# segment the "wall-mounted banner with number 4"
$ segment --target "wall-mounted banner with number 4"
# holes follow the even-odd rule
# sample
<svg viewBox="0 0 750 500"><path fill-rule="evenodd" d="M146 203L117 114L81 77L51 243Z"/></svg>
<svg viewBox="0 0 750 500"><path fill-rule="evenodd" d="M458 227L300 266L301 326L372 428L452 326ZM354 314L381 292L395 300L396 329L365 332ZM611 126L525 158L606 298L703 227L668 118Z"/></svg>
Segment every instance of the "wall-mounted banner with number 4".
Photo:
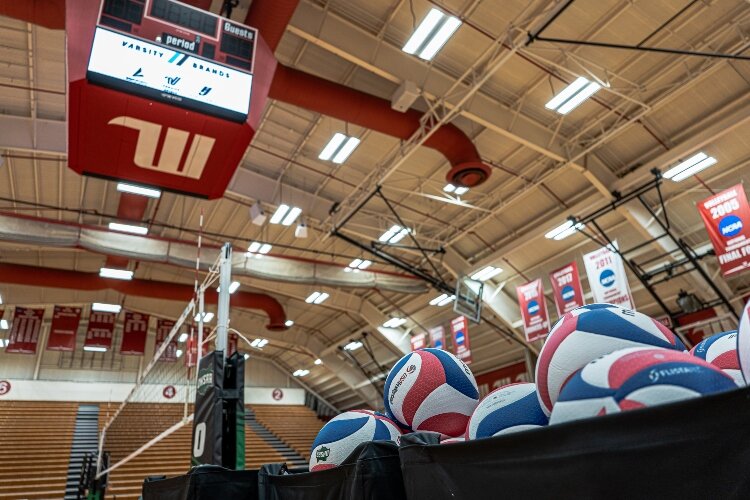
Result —
<svg viewBox="0 0 750 500"><path fill-rule="evenodd" d="M738 184L698 203L698 209L703 220L720 265L723 276L728 276L736 274L750 268L750 207L742 184Z"/></svg>
<svg viewBox="0 0 750 500"><path fill-rule="evenodd" d="M629 287L622 259L619 254L608 247L604 247L583 256L586 271L590 287L592 291L594 302L601 303L610 303L626 309L636 309ZM617 249L617 241L612 243Z"/></svg>

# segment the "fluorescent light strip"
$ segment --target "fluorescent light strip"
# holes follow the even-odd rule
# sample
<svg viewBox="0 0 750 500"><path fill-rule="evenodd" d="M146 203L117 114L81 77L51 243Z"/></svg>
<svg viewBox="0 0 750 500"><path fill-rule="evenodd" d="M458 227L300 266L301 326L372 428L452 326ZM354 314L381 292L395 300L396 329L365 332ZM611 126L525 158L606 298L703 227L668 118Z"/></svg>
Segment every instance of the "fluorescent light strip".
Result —
<svg viewBox="0 0 750 500"><path fill-rule="evenodd" d="M455 186L452 184L448 184L443 187L443 191L448 193L452 193L456 190L456 186Z"/></svg>
<svg viewBox="0 0 750 500"><path fill-rule="evenodd" d="M277 209L273 216L271 217L270 222L272 224L279 224L288 212L290 208L287 204L281 204Z"/></svg>
<svg viewBox="0 0 750 500"><path fill-rule="evenodd" d="M306 303L313 303L321 294L321 293L316 291L316 292L311 293L305 300Z"/></svg>
<svg viewBox="0 0 750 500"><path fill-rule="evenodd" d="M581 223L578 223L573 226L563 231L556 235L553 239L557 241L562 240L575 233L583 229L585 225Z"/></svg>
<svg viewBox="0 0 750 500"><path fill-rule="evenodd" d="M460 26L462 24L460 20L452 16L446 16L446 18L438 30L424 48L418 53L419 57L425 60L431 60Z"/></svg>
<svg viewBox="0 0 750 500"><path fill-rule="evenodd" d="M281 223L284 226L290 226L297 218L301 214L301 209L297 207L292 207L288 214L284 218Z"/></svg>
<svg viewBox="0 0 750 500"><path fill-rule="evenodd" d="M107 352L107 348L103 347L95 346L85 346L83 347L84 351L95 352Z"/></svg>
<svg viewBox="0 0 750 500"><path fill-rule="evenodd" d="M329 294L324 292L322 293L320 293L318 297L313 301L313 304L320 304L329 298Z"/></svg>
<svg viewBox="0 0 750 500"><path fill-rule="evenodd" d="M258 252L259 253L264 255L269 253L272 248L272 245L265 243L266 244L262 244Z"/></svg>
<svg viewBox="0 0 750 500"><path fill-rule="evenodd" d="M320 365L322 364L322 360L319 358L314 361L315 366L316 365Z"/></svg>
<svg viewBox="0 0 750 500"><path fill-rule="evenodd" d="M409 54L415 54L425 43L427 39L436 29L438 25L445 16L441 11L433 8L419 25L402 49L405 52Z"/></svg>
<svg viewBox="0 0 750 500"><path fill-rule="evenodd" d="M362 259L357 258L350 262L349 265L350 268L358 268L361 263L362 263Z"/></svg>
<svg viewBox="0 0 750 500"><path fill-rule="evenodd" d="M549 231L545 234L545 238L549 239L553 239L559 234L563 233L569 229L573 226L573 221L569 220Z"/></svg>
<svg viewBox="0 0 750 500"><path fill-rule="evenodd" d="M372 263L372 262L368 260L364 260L359 264L358 269L360 270L364 270L368 268Z"/></svg>
<svg viewBox="0 0 750 500"><path fill-rule="evenodd" d="M321 152L319 156L319 159L326 161L331 159L334 155L339 149L346 139L346 135L339 133L335 133L328 143Z"/></svg>
<svg viewBox="0 0 750 500"><path fill-rule="evenodd" d="M455 190L455 194L459 196L464 194L469 191L470 188L466 187L457 187Z"/></svg>
<svg viewBox="0 0 750 500"><path fill-rule="evenodd" d="M406 323L407 320L404 318L392 318L388 320L383 324L383 327L390 328L396 328L401 326Z"/></svg>
<svg viewBox="0 0 750 500"><path fill-rule="evenodd" d="M7 330L8 330L10 326L8 321L6 319L2 319L1 321L0 319L0 329Z"/></svg>
<svg viewBox="0 0 750 500"><path fill-rule="evenodd" d="M588 84L585 88L575 95L556 110L559 113L565 115L580 105L584 101L590 97L602 87L597 83L593 82Z"/></svg>
<svg viewBox="0 0 750 500"><path fill-rule="evenodd" d="M99 274L100 277L107 278L125 280L133 280L133 271L124 270L101 267Z"/></svg>
<svg viewBox="0 0 750 500"><path fill-rule="evenodd" d="M388 243L394 244L397 243L403 239L410 231L409 229L403 228L394 236L389 240L388 239Z"/></svg>
<svg viewBox="0 0 750 500"><path fill-rule="evenodd" d="M236 281L233 281L230 285L228 289L230 294L232 294L236 292L239 288L241 286L240 282Z"/></svg>
<svg viewBox="0 0 750 500"><path fill-rule="evenodd" d="M437 304L438 307L441 307L446 305L453 301L455 298L454 294L445 298L439 302Z"/></svg>
<svg viewBox="0 0 750 500"><path fill-rule="evenodd" d="M160 190L121 182L117 184L117 190L120 192L124 192L148 197L153 198L160 198L161 194Z"/></svg>
<svg viewBox="0 0 750 500"><path fill-rule="evenodd" d="M579 77L544 105L548 109L555 110L574 95L586 86L589 82L589 80L583 77Z"/></svg>
<svg viewBox="0 0 750 500"><path fill-rule="evenodd" d="M476 272L469 277L473 280L480 281L485 281L492 278L492 277L496 276L502 272L502 268L491 266L487 266L480 270Z"/></svg>
<svg viewBox="0 0 750 500"><path fill-rule="evenodd" d="M132 225L113 222L110 222L108 225L109 229L115 231L135 234L142 235L146 235L148 232L148 228L146 227Z"/></svg>
<svg viewBox="0 0 750 500"><path fill-rule="evenodd" d="M360 139L354 137L350 137L339 150L332 159L333 163L342 164L360 144Z"/></svg>
<svg viewBox="0 0 750 500"><path fill-rule="evenodd" d="M99 312L104 312L119 313L121 310L121 306L119 305L103 303L96 303L96 302L92 304L92 311Z"/></svg>
<svg viewBox="0 0 750 500"><path fill-rule="evenodd" d="M252 241L248 248L248 252L252 253L256 253L260 249L261 245L262 244L256 241Z"/></svg>
<svg viewBox="0 0 750 500"><path fill-rule="evenodd" d="M4 304L3 303L2 295L0 295L0 305Z"/></svg>
<svg viewBox="0 0 750 500"><path fill-rule="evenodd" d="M186 332L182 332L184 333L181 333L178 339L178 342L183 343L188 339L188 335Z"/></svg>
<svg viewBox="0 0 750 500"><path fill-rule="evenodd" d="M443 300L449 296L447 294L443 294L433 299L429 302L429 305L433 305L434 306L436 305Z"/></svg>
<svg viewBox="0 0 750 500"><path fill-rule="evenodd" d="M397 234L402 228L397 225L395 225L385 232L379 237L379 241L382 242L387 242Z"/></svg>
<svg viewBox="0 0 750 500"><path fill-rule="evenodd" d="M713 157L708 157L700 162L677 174L670 179L675 182L679 182L686 179L711 166L717 163L717 159Z"/></svg>
<svg viewBox="0 0 750 500"><path fill-rule="evenodd" d="M290 327L294 325L294 321L292 320L286 320L285 325L286 327Z"/></svg>
<svg viewBox="0 0 750 500"><path fill-rule="evenodd" d="M362 347L362 342L358 341L351 341L351 342L347 344L344 346L344 350L353 351L358 349Z"/></svg>
<svg viewBox="0 0 750 500"><path fill-rule="evenodd" d="M176 352L176 357L179 358L182 356L183 352L181 349L178 349Z"/></svg>
<svg viewBox="0 0 750 500"><path fill-rule="evenodd" d="M717 160L703 152L699 152L686 160L681 162L675 166L666 171L663 175L666 178L678 182L701 170L702 170L716 163Z"/></svg>

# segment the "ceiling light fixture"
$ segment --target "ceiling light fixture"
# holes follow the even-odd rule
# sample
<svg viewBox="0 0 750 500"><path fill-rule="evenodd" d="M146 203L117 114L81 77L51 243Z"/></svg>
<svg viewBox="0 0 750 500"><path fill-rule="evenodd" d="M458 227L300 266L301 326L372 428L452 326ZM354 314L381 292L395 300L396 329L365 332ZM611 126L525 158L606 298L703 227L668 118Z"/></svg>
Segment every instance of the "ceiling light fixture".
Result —
<svg viewBox="0 0 750 500"><path fill-rule="evenodd" d="M148 232L148 227L138 226L113 222L109 222L108 226L110 230L115 231L135 234L140 235L146 235Z"/></svg>
<svg viewBox="0 0 750 500"><path fill-rule="evenodd" d="M273 248L271 244L254 241L249 245L247 255L250 257L254 256L257 258L262 258L263 255L268 254L271 250Z"/></svg>
<svg viewBox="0 0 750 500"><path fill-rule="evenodd" d="M236 281L232 281L228 289L229 293L232 294L236 292L239 288L241 286L240 282Z"/></svg>
<svg viewBox="0 0 750 500"><path fill-rule="evenodd" d="M261 349L270 342L266 339L262 338L257 338L252 341L250 345L255 348Z"/></svg>
<svg viewBox="0 0 750 500"><path fill-rule="evenodd" d="M388 328L396 328L401 326L406 323L407 320L404 318L393 317L395 318L391 318L385 322L382 326Z"/></svg>
<svg viewBox="0 0 750 500"><path fill-rule="evenodd" d="M250 355L247 353L244 354L244 359L247 360L250 358Z"/></svg>
<svg viewBox="0 0 750 500"><path fill-rule="evenodd" d="M116 269L102 267L100 269L99 276L105 278L117 279L124 280L133 280L133 271Z"/></svg>
<svg viewBox="0 0 750 500"><path fill-rule="evenodd" d="M212 312L204 312L203 315L203 322L206 323L211 322L214 317L214 313ZM196 322L200 320L200 313L199 313L195 315L194 319Z"/></svg>
<svg viewBox="0 0 750 500"><path fill-rule="evenodd" d="M362 342L358 341L351 341L343 347L343 349L349 351L353 351L358 349L362 347Z"/></svg>
<svg viewBox="0 0 750 500"><path fill-rule="evenodd" d="M117 191L129 193L148 197L153 198L160 198L161 194L161 190L135 185L121 182L117 184Z"/></svg>
<svg viewBox="0 0 750 500"><path fill-rule="evenodd" d="M315 291L308 296L305 300L306 303L319 304L323 302L329 297L329 293Z"/></svg>
<svg viewBox="0 0 750 500"><path fill-rule="evenodd" d="M400 241L407 235L411 232L411 230L397 225L394 225L379 237L379 241L391 244L394 244Z"/></svg>
<svg viewBox="0 0 750 500"><path fill-rule="evenodd" d="M460 26L462 23L458 18L447 15L437 9L433 8L423 20L403 47L402 50L409 54L415 54L422 59L427 60L431 60Z"/></svg>
<svg viewBox="0 0 750 500"><path fill-rule="evenodd" d="M545 238L549 239L553 239L558 241L564 239L578 231L580 231L586 226L582 223L576 223L571 220L569 220L564 223L551 230L545 234Z"/></svg>
<svg viewBox="0 0 750 500"><path fill-rule="evenodd" d="M717 163L717 159L708 155L703 152L700 152L685 160L679 163L665 172L662 176L675 182L679 182Z"/></svg>
<svg viewBox="0 0 750 500"><path fill-rule="evenodd" d="M350 262L347 268L345 268L345 271L349 272L353 270L356 271L363 270L369 267L373 263L370 261L357 258Z"/></svg>
<svg viewBox="0 0 750 500"><path fill-rule="evenodd" d="M319 358L314 361L315 366L316 365L320 365L322 364L322 360Z"/></svg>
<svg viewBox="0 0 750 500"><path fill-rule="evenodd" d="M319 156L319 159L326 161L330 160L337 164L343 164L360 143L360 139L340 133L335 133L328 143L321 152Z"/></svg>
<svg viewBox="0 0 750 500"><path fill-rule="evenodd" d="M301 213L301 209L298 207L290 207L285 204L281 204L271 218L269 223L276 224L280 224L286 226L291 225Z"/></svg>
<svg viewBox="0 0 750 500"><path fill-rule="evenodd" d="M307 369L300 369L293 372L293 376L298 377L302 377L307 375L311 372Z"/></svg>
<svg viewBox="0 0 750 500"><path fill-rule="evenodd" d="M92 346L85 346L83 347L84 351L95 352L107 352L107 348L106 347Z"/></svg>
<svg viewBox="0 0 750 500"><path fill-rule="evenodd" d="M4 304L3 303L2 295L0 295L0 305Z"/></svg>
<svg viewBox="0 0 750 500"><path fill-rule="evenodd" d="M96 303L96 302L92 304L92 311L99 312L105 312L118 313L122 310L120 305L103 303Z"/></svg>
<svg viewBox="0 0 750 500"><path fill-rule="evenodd" d="M574 109L600 89L601 85L595 82L591 82L587 79L583 77L579 77L559 93L552 98L545 106L548 109L553 110L563 115L567 114Z"/></svg>
<svg viewBox="0 0 750 500"><path fill-rule="evenodd" d="M181 333L178 339L178 342L183 343L188 339L188 333L184 332L182 333Z"/></svg>
<svg viewBox="0 0 750 500"><path fill-rule="evenodd" d="M8 330L10 327L9 323L6 319L2 319L1 321L0 319L0 329L4 330Z"/></svg>
<svg viewBox="0 0 750 500"><path fill-rule="evenodd" d="M463 186L456 186L452 184L448 184L443 187L443 191L447 193L453 193L457 195L458 196L462 195L469 191L470 188Z"/></svg>
<svg viewBox="0 0 750 500"><path fill-rule="evenodd" d="M286 320L285 325L286 327L290 327L294 325L294 321L292 320Z"/></svg>
<svg viewBox="0 0 750 500"><path fill-rule="evenodd" d="M183 352L181 349L178 349L176 352L176 357L179 358L182 356Z"/></svg>
<svg viewBox="0 0 750 500"><path fill-rule="evenodd" d="M471 279L477 281L481 281L483 282L488 280L499 274L503 271L501 268L492 266L487 266L476 272L470 276Z"/></svg>
<svg viewBox="0 0 750 500"><path fill-rule="evenodd" d="M454 295L443 294L435 298L430 301L429 304L430 305L441 307L447 305L455 299Z"/></svg>

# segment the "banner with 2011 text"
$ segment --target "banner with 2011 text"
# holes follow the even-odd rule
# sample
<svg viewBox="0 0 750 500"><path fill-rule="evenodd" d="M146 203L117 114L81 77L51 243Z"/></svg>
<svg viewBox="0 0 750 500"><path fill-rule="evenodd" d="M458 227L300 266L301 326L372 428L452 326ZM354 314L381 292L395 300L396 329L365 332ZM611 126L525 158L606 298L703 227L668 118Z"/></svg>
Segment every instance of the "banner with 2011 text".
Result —
<svg viewBox="0 0 750 500"><path fill-rule="evenodd" d="M607 246L583 255L587 277L593 296L594 302L601 303L610 303L628 309L636 309L630 290L622 259L620 255ZM614 245L618 245L615 240Z"/></svg>

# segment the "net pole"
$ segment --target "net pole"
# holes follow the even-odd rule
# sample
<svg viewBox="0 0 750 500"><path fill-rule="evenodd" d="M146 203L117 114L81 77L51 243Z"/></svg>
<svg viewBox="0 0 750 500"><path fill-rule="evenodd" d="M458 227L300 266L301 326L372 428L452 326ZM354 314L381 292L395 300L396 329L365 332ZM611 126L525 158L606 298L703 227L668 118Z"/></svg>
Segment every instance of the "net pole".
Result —
<svg viewBox="0 0 750 500"><path fill-rule="evenodd" d="M226 357L229 316L229 289L231 282L232 254L232 247L230 243L226 243L222 246L219 273L219 291L217 317L217 326L216 351L223 351L223 356Z"/></svg>

